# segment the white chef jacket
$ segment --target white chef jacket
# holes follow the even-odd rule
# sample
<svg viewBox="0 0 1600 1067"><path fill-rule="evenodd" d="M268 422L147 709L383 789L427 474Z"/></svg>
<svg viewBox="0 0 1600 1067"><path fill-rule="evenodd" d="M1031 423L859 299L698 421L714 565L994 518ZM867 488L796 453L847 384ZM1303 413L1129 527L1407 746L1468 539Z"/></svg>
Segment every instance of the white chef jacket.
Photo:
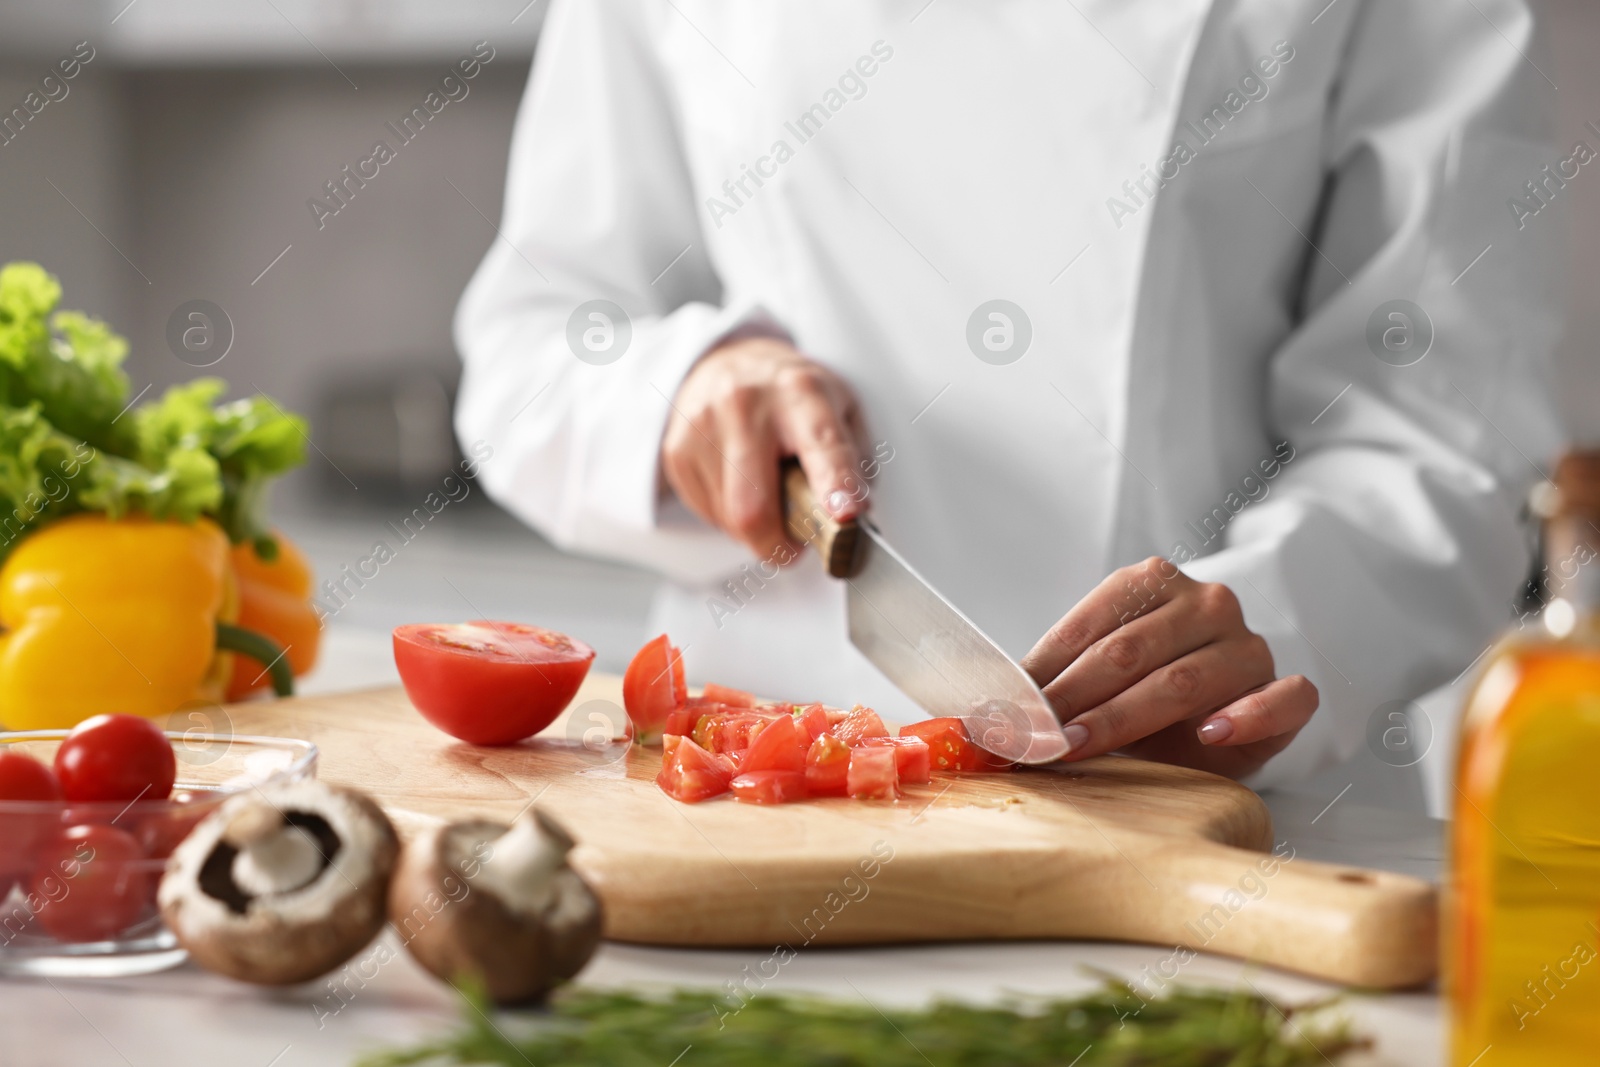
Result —
<svg viewBox="0 0 1600 1067"><path fill-rule="evenodd" d="M778 331L854 386L881 455L870 503L880 528L930 581L1015 656L1113 569L1159 553L1238 594L1249 626L1269 641L1279 675L1307 674L1323 697L1312 723L1258 782L1293 779L1356 750L1377 710L1452 679L1503 626L1529 557L1518 510L1527 486L1560 443L1545 365L1558 331L1548 243L1554 221L1514 209L1566 154L1546 147L1531 16L1520 0L1012 0L839 0L793 3L716 0L558 0L552 4L514 136L500 233L461 302L455 329L465 368L456 425L463 441L493 446L480 476L492 497L566 549L640 563L669 577L654 619L684 649L691 684L711 680L792 699L871 703L902 721L921 717L846 641L842 591L807 556L769 580L744 548L690 516L663 486L658 451L674 393L696 359L735 328Z"/></svg>

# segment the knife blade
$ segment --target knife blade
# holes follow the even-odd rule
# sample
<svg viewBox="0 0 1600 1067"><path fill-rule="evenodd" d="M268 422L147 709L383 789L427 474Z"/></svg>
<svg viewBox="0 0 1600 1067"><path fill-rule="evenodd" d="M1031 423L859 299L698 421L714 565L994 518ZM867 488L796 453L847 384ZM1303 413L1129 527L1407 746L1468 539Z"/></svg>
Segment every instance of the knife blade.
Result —
<svg viewBox="0 0 1600 1067"><path fill-rule="evenodd" d="M1035 681L991 639L915 571L869 519L835 522L817 503L797 462L787 461L783 474L786 526L792 536L815 547L828 574L845 581L850 641L899 689L931 715L961 718L976 745L1008 761L1027 764L1045 763L1065 755L1068 749L1059 721Z"/></svg>

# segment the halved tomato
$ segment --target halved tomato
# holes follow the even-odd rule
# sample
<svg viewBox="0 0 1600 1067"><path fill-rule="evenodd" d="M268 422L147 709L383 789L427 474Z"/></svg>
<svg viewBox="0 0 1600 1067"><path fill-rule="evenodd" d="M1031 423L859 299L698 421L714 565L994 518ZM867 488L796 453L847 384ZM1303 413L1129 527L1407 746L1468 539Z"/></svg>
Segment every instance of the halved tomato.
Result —
<svg viewBox="0 0 1600 1067"><path fill-rule="evenodd" d="M790 771L799 773L805 770L808 743L799 730L793 716L782 716L766 722L750 743L739 762L740 773L763 771Z"/></svg>
<svg viewBox="0 0 1600 1067"><path fill-rule="evenodd" d="M700 698L706 701L719 703L734 707L741 707L752 708L756 706L756 700L753 694L746 691L722 686L715 683L708 683L704 688Z"/></svg>
<svg viewBox="0 0 1600 1067"><path fill-rule="evenodd" d="M657 783L664 792L681 802L692 803L727 792L735 770L733 761L727 757L708 752L687 737L676 737L664 754L664 765L657 777Z"/></svg>
<svg viewBox="0 0 1600 1067"><path fill-rule="evenodd" d="M857 705L848 714L831 732L848 746L855 747L867 738L886 737L890 736L881 719L873 709Z"/></svg>
<svg viewBox="0 0 1600 1067"><path fill-rule="evenodd" d="M829 734L823 734L815 739L808 750L805 773L808 790L811 794L821 796L842 796L846 794L851 751L848 746Z"/></svg>
<svg viewBox="0 0 1600 1067"><path fill-rule="evenodd" d="M855 799L896 799L899 795L896 754L893 749L883 746L850 748L847 776L847 794Z"/></svg>
<svg viewBox="0 0 1600 1067"><path fill-rule="evenodd" d="M920 737L929 745L932 770L939 771L984 772L1008 770L1012 765L975 745L961 720L952 716L925 720L902 727L900 737Z"/></svg>
<svg viewBox="0 0 1600 1067"><path fill-rule="evenodd" d="M479 620L460 624L410 624L394 629L393 646L396 664L409 699L430 723L454 737L478 745L504 745L530 737L549 725L571 701L584 679L596 653L588 645L564 634L534 626L508 622Z"/></svg>
<svg viewBox="0 0 1600 1067"><path fill-rule="evenodd" d="M778 804L804 799L808 796L805 773L797 771L773 770L762 770L749 772L742 771L730 781L730 790L736 799L766 804Z"/></svg>
<svg viewBox="0 0 1600 1067"><path fill-rule="evenodd" d="M913 736L869 738L862 742L863 747L883 746L891 748L895 754L899 782L910 784L928 783L931 779L931 767L930 748L922 738Z"/></svg>
<svg viewBox="0 0 1600 1067"><path fill-rule="evenodd" d="M688 699L681 654L664 633L645 644L635 655L626 669L623 684L625 709L633 725L637 742L655 745L663 734L668 716L675 710L684 707Z"/></svg>

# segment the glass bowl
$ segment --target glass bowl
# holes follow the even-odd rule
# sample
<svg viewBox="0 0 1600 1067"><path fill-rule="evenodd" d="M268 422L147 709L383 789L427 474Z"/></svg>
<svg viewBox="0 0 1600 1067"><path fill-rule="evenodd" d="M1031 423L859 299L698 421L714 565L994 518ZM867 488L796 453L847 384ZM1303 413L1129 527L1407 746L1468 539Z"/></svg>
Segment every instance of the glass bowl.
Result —
<svg viewBox="0 0 1600 1067"><path fill-rule="evenodd" d="M177 761L177 780L169 799L136 802L0 801L0 974L82 977L110 977L153 972L179 964L186 955L156 913L156 890L168 856L189 831L233 794L272 782L301 780L316 775L317 748L309 742L293 739L168 731ZM2 750L23 752L50 766L67 730L0 732Z"/></svg>

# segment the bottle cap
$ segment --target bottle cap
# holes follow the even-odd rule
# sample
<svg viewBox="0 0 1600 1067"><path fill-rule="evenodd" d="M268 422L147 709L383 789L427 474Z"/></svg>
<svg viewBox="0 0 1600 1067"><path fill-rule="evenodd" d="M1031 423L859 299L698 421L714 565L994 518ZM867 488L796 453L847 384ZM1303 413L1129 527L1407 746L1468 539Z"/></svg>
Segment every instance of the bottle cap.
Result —
<svg viewBox="0 0 1600 1067"><path fill-rule="evenodd" d="M1536 485L1530 497L1530 506L1533 513L1546 520L1567 517L1584 519L1600 527L1600 451L1571 451L1561 458L1552 480Z"/></svg>

